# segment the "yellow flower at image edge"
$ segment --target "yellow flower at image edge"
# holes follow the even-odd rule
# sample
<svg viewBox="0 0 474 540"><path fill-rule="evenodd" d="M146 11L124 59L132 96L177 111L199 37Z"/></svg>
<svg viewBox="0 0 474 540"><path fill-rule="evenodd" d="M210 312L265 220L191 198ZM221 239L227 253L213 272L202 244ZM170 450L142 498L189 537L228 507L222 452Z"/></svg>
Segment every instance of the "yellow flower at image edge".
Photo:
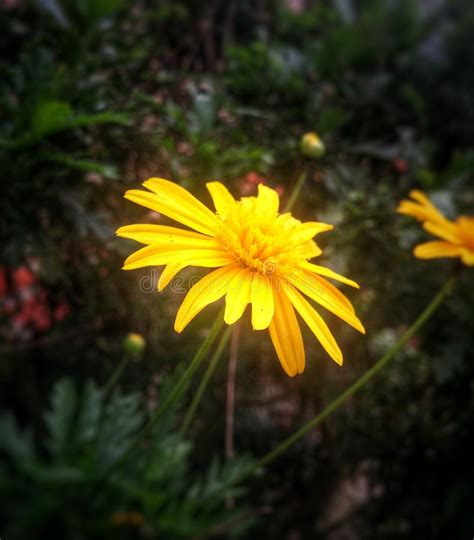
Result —
<svg viewBox="0 0 474 540"><path fill-rule="evenodd" d="M166 265L158 281L158 290L163 290L178 272L187 266L205 267L214 269L191 288L179 308L175 323L175 330L180 333L202 309L225 296L224 321L232 325L242 316L248 304L251 304L251 320L254 331L268 329L282 367L289 376L304 372L305 354L301 332L295 311L299 314L331 357L340 365L343 360L342 353L325 322L305 297L309 297L359 331L365 333L351 303L337 288L321 276L327 277L357 288L356 283L324 267L310 263L308 260L321 254L321 250L313 240L314 235L333 229L331 225L317 222L301 222L288 213L279 214L279 197L276 191L260 184L257 197L244 197L236 201L224 185L218 182L209 182L207 187L213 200L216 212L211 211L181 186L164 179L152 178L142 184L150 191L132 190L126 191L125 198L162 214L192 229L187 230L170 226L153 224L138 224L121 227L117 232L119 236L136 240L146 246L132 254L124 263L125 271L143 267Z"/></svg>
<svg viewBox="0 0 474 540"><path fill-rule="evenodd" d="M402 200L396 211L402 214L414 217L423 223L423 228L428 232L441 239L424 243L415 247L414 252L416 257L422 259L445 258L454 258L459 257L466 266L474 266L474 217L466 216L459 216L456 221L448 220L430 201L424 193L416 190L410 192L410 197L414 200Z"/></svg>

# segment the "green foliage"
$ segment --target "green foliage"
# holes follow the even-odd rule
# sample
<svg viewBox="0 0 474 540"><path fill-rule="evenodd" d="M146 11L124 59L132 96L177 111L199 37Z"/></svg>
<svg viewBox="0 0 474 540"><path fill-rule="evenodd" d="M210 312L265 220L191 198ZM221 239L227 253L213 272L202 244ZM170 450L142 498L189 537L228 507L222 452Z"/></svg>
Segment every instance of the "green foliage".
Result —
<svg viewBox="0 0 474 540"><path fill-rule="evenodd" d="M4 413L0 418L0 424L2 435L0 442L2 452L5 452L10 458L19 460L19 461L31 459L34 453L31 433L28 431L23 432L19 429L13 416L9 413Z"/></svg>
<svg viewBox="0 0 474 540"><path fill-rule="evenodd" d="M82 114L76 115L69 104L65 102L54 101L39 104L33 113L31 121L31 134L28 142L33 142L50 135L62 131L79 127L96 125L104 123L113 123L126 125L130 122L126 115L115 113Z"/></svg>
<svg viewBox="0 0 474 540"><path fill-rule="evenodd" d="M163 423L156 426L149 440L135 449L119 471L114 469L115 463L128 451L138 429L143 423L145 415L138 395L114 393L108 402L95 383L89 380L80 392L69 378L63 379L53 387L50 407L45 414L45 447L33 444L30 432L20 430L10 414L0 416L2 435L0 466L0 490L6 503L2 510L2 530L12 538L30 538L34 535L47 535L51 538L111 538L125 530L136 528L135 537L148 537L150 533L172 539L201 536L215 527L227 527L227 523L237 518L243 525L246 520L244 508L226 509L225 499L242 495L242 489L227 487L251 464L247 459L237 458L223 465L214 458L203 474L195 474L190 467L191 445ZM138 521L127 522L127 516L131 511ZM38 493L43 493L42 503L37 500ZM15 520L16 515L23 515L21 522Z"/></svg>

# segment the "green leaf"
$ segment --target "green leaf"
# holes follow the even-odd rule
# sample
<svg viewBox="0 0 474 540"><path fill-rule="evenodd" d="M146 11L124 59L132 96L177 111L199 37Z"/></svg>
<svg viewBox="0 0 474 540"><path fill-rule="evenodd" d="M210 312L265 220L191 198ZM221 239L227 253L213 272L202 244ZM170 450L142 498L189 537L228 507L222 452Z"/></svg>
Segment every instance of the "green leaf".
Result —
<svg viewBox="0 0 474 540"><path fill-rule="evenodd" d="M62 164L73 169L88 172L95 172L109 179L117 179L119 175L117 166L107 164L102 164L91 160L74 158L62 153L46 153L42 156L47 160Z"/></svg>
<svg viewBox="0 0 474 540"><path fill-rule="evenodd" d="M34 452L32 437L30 431L26 430L22 432L19 428L15 419L11 413L3 413L0 417L0 431L1 435L0 440L0 449L16 460L25 460L33 458Z"/></svg>
<svg viewBox="0 0 474 540"><path fill-rule="evenodd" d="M49 439L47 445L52 455L56 457L64 457L69 444L73 429L73 425L77 402L77 395L75 387L73 383L70 379L62 379L54 386L52 395L50 411L45 414L45 422L47 427Z"/></svg>
<svg viewBox="0 0 474 540"><path fill-rule="evenodd" d="M43 464L29 463L22 468L32 477L36 480L42 483L53 484L67 485L80 483L85 480L85 475L79 468L67 466L47 466Z"/></svg>
<svg viewBox="0 0 474 540"><path fill-rule="evenodd" d="M94 1L82 2L82 9L83 13L87 20L91 23L97 22L101 19L111 15L123 8L125 4L125 0L92 0Z"/></svg>
<svg viewBox="0 0 474 540"><path fill-rule="evenodd" d="M103 420L100 431L97 446L98 458L101 465L106 466L113 463L123 455L128 449L133 435L142 423L143 419L143 415L140 409L140 400L138 394L132 394L124 396L116 393L106 407L103 416Z"/></svg>
<svg viewBox="0 0 474 540"><path fill-rule="evenodd" d="M105 112L100 113L90 114L77 114L69 123L68 128L73 128L77 127L110 123L125 126L129 126L131 121L129 116L125 113Z"/></svg>
<svg viewBox="0 0 474 540"><path fill-rule="evenodd" d="M112 112L106 112L91 114L75 114L70 104L63 101L48 101L39 104L33 114L31 122L30 134L23 143L34 142L55 133L74 128L109 123L128 126L130 122L129 116L125 114Z"/></svg>
<svg viewBox="0 0 474 540"><path fill-rule="evenodd" d="M90 443L95 439L99 428L102 406L102 393L93 380L88 380L85 386L81 397L81 401L75 431L75 442L80 446Z"/></svg>
<svg viewBox="0 0 474 540"><path fill-rule="evenodd" d="M72 107L68 103L59 101L52 101L50 102L44 102L39 104L33 114L31 124L31 133L34 138L41 138L52 133L62 130L69 126L74 114Z"/></svg>

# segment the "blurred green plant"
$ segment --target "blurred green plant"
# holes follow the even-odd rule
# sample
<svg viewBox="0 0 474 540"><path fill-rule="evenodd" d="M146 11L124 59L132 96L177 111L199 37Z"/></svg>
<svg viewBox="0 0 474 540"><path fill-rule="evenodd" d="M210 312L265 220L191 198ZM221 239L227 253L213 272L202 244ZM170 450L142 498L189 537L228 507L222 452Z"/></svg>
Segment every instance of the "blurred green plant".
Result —
<svg viewBox="0 0 474 540"><path fill-rule="evenodd" d="M148 538L151 534L172 539L207 537L213 530L226 531L232 529L234 536L248 525L252 513L239 505L229 510L224 501L231 496L236 500L243 494L241 489L221 489L239 475L250 463L248 459L238 458L223 465L213 458L204 472L195 475L191 468L192 445L170 429L170 419L155 426L148 439L121 468L103 482L103 474L126 452L135 433L146 417L138 394L122 394L115 391L108 401L99 387L90 379L80 391L69 378L56 383L51 394L50 405L44 415L45 428L36 444L29 429L20 429L10 413L0 415L1 440L0 445L0 490L4 503L2 509L2 533L13 539L47 536L51 538L115 538L119 526L130 532L135 528L135 537Z"/></svg>

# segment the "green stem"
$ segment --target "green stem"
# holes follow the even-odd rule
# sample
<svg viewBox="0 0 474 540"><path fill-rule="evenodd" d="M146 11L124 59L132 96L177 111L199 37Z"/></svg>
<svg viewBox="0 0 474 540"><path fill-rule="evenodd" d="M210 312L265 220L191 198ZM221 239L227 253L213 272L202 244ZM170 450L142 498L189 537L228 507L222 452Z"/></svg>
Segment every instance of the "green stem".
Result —
<svg viewBox="0 0 474 540"><path fill-rule="evenodd" d="M301 191L305 182L307 176L307 172L304 166L298 178L285 207L283 212L290 212L293 207Z"/></svg>
<svg viewBox="0 0 474 540"><path fill-rule="evenodd" d="M339 408L345 401L359 390L371 379L386 365L392 360L408 341L427 321L433 314L448 294L452 291L455 279L454 277L447 281L438 293L410 327L406 331L396 343L367 371L354 383L334 400L319 414L304 425L279 445L260 459L255 466L255 470L271 462L281 455L307 433L318 425L331 414Z"/></svg>
<svg viewBox="0 0 474 540"><path fill-rule="evenodd" d="M220 331L224 323L223 317L224 313L224 308L222 308L215 321L208 335L199 348L193 358L191 362L170 394L164 402L160 405L144 427L137 434L126 451L109 469L101 480L102 483L112 472L120 467L128 458L137 446L150 432L156 423L183 394L192 376L204 359Z"/></svg>
<svg viewBox="0 0 474 540"><path fill-rule="evenodd" d="M218 345L210 361L199 386L195 394L184 421L182 428L182 433L186 432L194 417L195 413L212 375L215 370L230 337L232 329L230 325L224 332Z"/></svg>
<svg viewBox="0 0 474 540"><path fill-rule="evenodd" d="M125 354L119 363L115 368L110 378L105 387L104 392L104 399L107 399L116 385L127 365L129 361L129 355Z"/></svg>
<svg viewBox="0 0 474 540"><path fill-rule="evenodd" d="M261 458L254 464L245 470L239 477L223 486L213 493L211 497L215 496L222 491L248 478L277 458L287 450L307 433L313 429L334 412L350 397L359 390L396 356L406 343L429 319L434 313L443 301L451 292L455 284L456 277L451 277L444 285L430 303L396 343L367 371L346 390L335 399L319 414L305 424L292 435L286 439L275 448Z"/></svg>
<svg viewBox="0 0 474 540"><path fill-rule="evenodd" d="M140 439L150 431L156 423L159 418L181 397L194 373L205 358L209 350L214 342L224 323L223 316L223 308L218 315L208 335L196 353L191 362L170 394L167 398L158 408L148 423L138 435Z"/></svg>

